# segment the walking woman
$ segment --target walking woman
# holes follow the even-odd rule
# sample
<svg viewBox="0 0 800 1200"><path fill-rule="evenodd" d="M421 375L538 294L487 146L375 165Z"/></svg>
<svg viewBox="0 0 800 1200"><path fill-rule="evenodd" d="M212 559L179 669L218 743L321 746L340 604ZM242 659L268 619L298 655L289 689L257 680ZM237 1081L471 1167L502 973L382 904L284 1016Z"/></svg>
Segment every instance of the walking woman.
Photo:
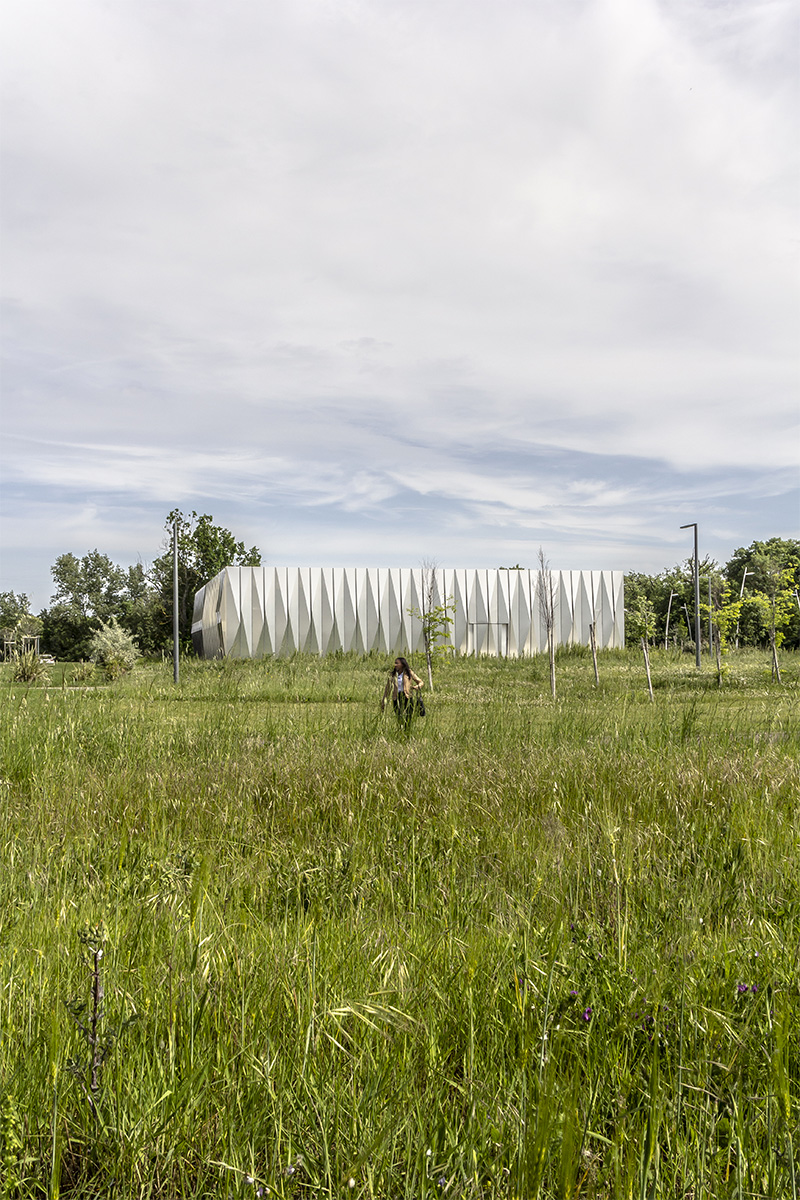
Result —
<svg viewBox="0 0 800 1200"><path fill-rule="evenodd" d="M381 711L384 711L387 701L391 696L392 704L401 726L407 727L414 711L424 716L425 710L420 693L424 682L412 671L405 657L398 656L389 672L381 702Z"/></svg>

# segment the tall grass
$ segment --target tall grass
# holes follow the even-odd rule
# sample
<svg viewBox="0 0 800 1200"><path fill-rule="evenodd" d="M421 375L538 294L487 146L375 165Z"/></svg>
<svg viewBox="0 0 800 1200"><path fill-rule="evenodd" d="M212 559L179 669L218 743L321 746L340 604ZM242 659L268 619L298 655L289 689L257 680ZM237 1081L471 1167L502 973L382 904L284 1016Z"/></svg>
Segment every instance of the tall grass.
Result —
<svg viewBox="0 0 800 1200"><path fill-rule="evenodd" d="M769 665L750 653L735 657L724 681L664 652L652 656L655 703L650 704L641 663L624 653L602 655L597 689L590 656L576 651L559 656L559 700L550 701L546 662L463 661L441 668L426 716L406 733L377 709L386 664L376 657L185 665L177 689L168 668L141 667L132 679L109 686L25 688L4 677L0 795L0 1196L297 1197L779 1197L797 1195L800 938L798 660L785 655L783 688L770 683Z"/></svg>

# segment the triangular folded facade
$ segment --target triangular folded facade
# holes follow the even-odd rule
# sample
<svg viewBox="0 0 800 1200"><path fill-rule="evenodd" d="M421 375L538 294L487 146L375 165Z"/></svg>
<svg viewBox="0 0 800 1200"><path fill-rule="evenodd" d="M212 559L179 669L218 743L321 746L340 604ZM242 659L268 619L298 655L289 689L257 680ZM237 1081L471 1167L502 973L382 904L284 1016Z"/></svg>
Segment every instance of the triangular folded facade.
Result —
<svg viewBox="0 0 800 1200"><path fill-rule="evenodd" d="M195 595L192 634L195 650L201 658L287 656L299 651L323 655L337 651L395 655L423 650L421 612L425 581L422 568L231 567L226 568ZM451 617L449 643L457 654L521 657L547 651L547 634L539 597L543 581L539 570L435 568L434 605L448 604ZM593 623L599 648L624 647L624 605L622 571L565 571L548 573L544 591L554 599L556 645L588 644Z"/></svg>

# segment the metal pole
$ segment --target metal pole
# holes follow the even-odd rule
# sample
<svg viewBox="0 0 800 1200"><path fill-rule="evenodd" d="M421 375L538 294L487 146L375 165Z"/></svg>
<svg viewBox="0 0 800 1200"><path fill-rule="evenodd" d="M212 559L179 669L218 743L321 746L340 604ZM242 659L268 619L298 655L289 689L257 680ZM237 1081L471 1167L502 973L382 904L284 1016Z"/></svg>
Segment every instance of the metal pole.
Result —
<svg viewBox="0 0 800 1200"><path fill-rule="evenodd" d="M173 528L173 643L174 683L179 683L179 613L178 590L178 523L176 519Z"/></svg>
<svg viewBox="0 0 800 1200"><path fill-rule="evenodd" d="M677 594L671 590L668 603L668 607L666 616L665 635L665 640L664 645L665 651L668 647L668 633L672 599Z"/></svg>
<svg viewBox="0 0 800 1200"><path fill-rule="evenodd" d="M737 620L735 636L735 647L738 652L739 646L740 614L740 611L737 615ZM739 601L742 602L746 578L749 572L747 568L745 568L740 589ZM800 607L800 600L798 603L798 607Z"/></svg>
<svg viewBox="0 0 800 1200"><path fill-rule="evenodd" d="M697 669L701 669L701 652L700 643L701 639L700 618L700 593L699 570L698 523L689 523L680 527L683 529L688 528L694 528L694 585L695 607L695 628L696 662Z"/></svg>

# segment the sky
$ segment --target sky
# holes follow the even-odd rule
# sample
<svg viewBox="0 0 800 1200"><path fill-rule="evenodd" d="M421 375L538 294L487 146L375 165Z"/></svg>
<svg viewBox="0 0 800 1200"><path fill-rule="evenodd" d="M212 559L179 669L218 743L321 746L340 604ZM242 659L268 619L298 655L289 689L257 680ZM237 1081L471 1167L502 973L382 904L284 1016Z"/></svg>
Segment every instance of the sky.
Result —
<svg viewBox="0 0 800 1200"><path fill-rule="evenodd" d="M98 549L124 566L159 554L170 509L207 513L277 565L534 566L540 545L554 568L661 571L691 554L691 521L699 522L701 552L722 561L757 538L800 535L798 315L798 5L786 0L225 0L7 0L1 20L2 507L0 589L28 593L35 612L49 603L54 558Z"/></svg>

